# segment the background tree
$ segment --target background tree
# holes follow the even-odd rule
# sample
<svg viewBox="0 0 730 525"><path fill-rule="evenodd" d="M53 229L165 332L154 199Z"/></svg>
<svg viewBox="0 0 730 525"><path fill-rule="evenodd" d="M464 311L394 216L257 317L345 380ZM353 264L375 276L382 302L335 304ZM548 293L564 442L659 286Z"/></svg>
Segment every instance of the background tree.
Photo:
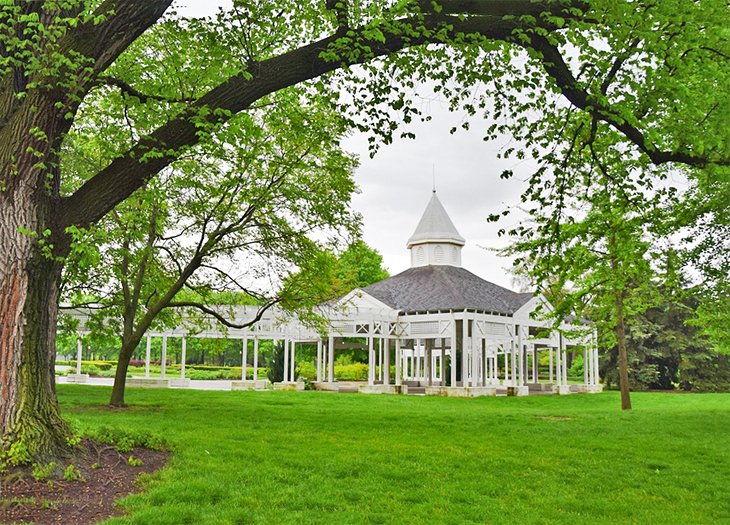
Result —
<svg viewBox="0 0 730 525"><path fill-rule="evenodd" d="M389 273L383 266L383 259L381 254L361 240L356 240L349 245L338 257L338 268L337 275L342 284L343 288L346 289L345 293L357 287L364 287L389 277Z"/></svg>
<svg viewBox="0 0 730 525"><path fill-rule="evenodd" d="M717 352L709 338L700 334L700 329L688 322L695 318L699 300L692 290L685 290L680 293L665 294L661 302L635 317L629 324L627 333L628 345L631 350L629 358L629 378L633 389L645 390L650 389L697 391L728 391L730 387L730 365L727 355ZM617 353L614 346L604 356L604 378L608 386L616 382L616 363Z"/></svg>
<svg viewBox="0 0 730 525"><path fill-rule="evenodd" d="M356 234L359 218L349 210L349 199L355 187L351 176L356 162L338 147L344 130L342 122L324 100L317 106L305 106L297 89L277 94L267 109L249 113L245 119L233 118L210 143L176 162L173 169L146 184L99 223L88 243L105 263L74 275L73 293L83 301L91 300L103 308L95 308L97 325L115 326L122 338L110 404L123 407L126 376L131 356L152 324L169 327L184 322L179 315L160 316L168 308L196 309L229 327L242 328L256 320L235 320L233 310L220 309L221 291L232 291L228 306L259 303L261 313L280 300L277 293L282 278L296 266L339 238ZM72 143L87 147L86 135L78 131ZM309 301L299 296L299 304L287 303L291 309ZM88 107L84 119L92 118Z"/></svg>
<svg viewBox="0 0 730 525"><path fill-rule="evenodd" d="M554 118L544 101L559 90L574 109L569 115L588 115L595 121L595 136L614 131L620 135L622 147L657 164L677 162L701 167L729 162L727 134L728 81L727 7L719 0L666 2L560 1L541 3L520 0L501 3L452 1L432 2L269 2L238 4L215 19L201 22L162 17L172 0L72 0L62 3L51 1L6 3L0 12L0 200L0 332L0 418L4 442L25 441L34 457L47 459L63 451L68 430L59 415L52 372L59 286L65 258L73 248L74 232L96 222L186 152L209 139L230 118L280 90L356 63L370 63L369 74L351 74L353 110L363 110L361 124L387 143L398 126L386 108L395 108L398 118L408 122L420 114L405 90L389 88L393 81L409 84L413 78L431 78L453 103L472 112L488 109L495 123L486 136L509 132L528 140L528 151L562 136L562 111ZM165 116L163 124L147 120L129 140L121 140L112 129L109 154L81 185L69 185L59 153L89 93L106 94L120 89L140 100L140 114ZM111 67L143 60L146 39L162 34L177 52L171 61L181 74L199 78L195 91L179 93L173 76L151 74L136 85L126 81L127 69ZM537 135L528 123L533 109L546 118ZM312 92L322 94L325 82L312 82ZM493 105L485 93L499 94ZM471 96L478 85L482 96ZM155 54L144 58L157 63Z"/></svg>

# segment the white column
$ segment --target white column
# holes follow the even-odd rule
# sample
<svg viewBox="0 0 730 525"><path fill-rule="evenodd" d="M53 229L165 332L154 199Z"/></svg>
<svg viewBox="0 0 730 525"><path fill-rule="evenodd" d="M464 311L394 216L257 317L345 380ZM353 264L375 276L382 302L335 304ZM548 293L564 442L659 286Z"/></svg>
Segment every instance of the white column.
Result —
<svg viewBox="0 0 730 525"><path fill-rule="evenodd" d="M81 337L77 338L77 354L76 373L80 375L81 373L81 364L83 352L83 343Z"/></svg>
<svg viewBox="0 0 730 525"><path fill-rule="evenodd" d="M457 382L456 365L457 348L456 350L457 334L456 321L453 314L451 320L452 325L450 347L450 386L455 387Z"/></svg>
<svg viewBox="0 0 730 525"><path fill-rule="evenodd" d="M539 375L538 358L537 350L535 346L535 345L532 345L532 349L533 371L533 383L538 383L538 373Z"/></svg>
<svg viewBox="0 0 730 525"><path fill-rule="evenodd" d="M566 356L564 350L565 346L563 336L564 335L560 334L559 339L559 350L558 348L559 359L560 377L559 384L564 385L567 383L566 373L567 369L565 361Z"/></svg>
<svg viewBox="0 0 730 525"><path fill-rule="evenodd" d="M592 384L593 368L593 361L592 348L586 343L584 351L584 378L585 384L589 385Z"/></svg>
<svg viewBox="0 0 730 525"><path fill-rule="evenodd" d="M400 344L400 340L398 337L395 341L395 352L396 356L395 363L395 385L400 386L402 383L402 354Z"/></svg>
<svg viewBox="0 0 730 525"><path fill-rule="evenodd" d="M390 385L391 376L390 373L390 339L385 337L384 342L384 364L383 362L384 370L384 385Z"/></svg>
<svg viewBox="0 0 730 525"><path fill-rule="evenodd" d="M256 381L258 376L258 360L259 342L258 335L254 335L254 350L253 373L253 380Z"/></svg>
<svg viewBox="0 0 730 525"><path fill-rule="evenodd" d="M242 342L242 355L241 359L242 367L242 373L241 377L242 381L245 381L247 377L246 373L247 371L247 364L248 336L245 332Z"/></svg>
<svg viewBox="0 0 730 525"><path fill-rule="evenodd" d="M553 357L553 348L551 345L549 348L549 383L553 383L554 378Z"/></svg>
<svg viewBox="0 0 730 525"><path fill-rule="evenodd" d="M562 383L562 375L561 352L561 346L560 342L557 349L556 347L555 358L556 384L561 385Z"/></svg>
<svg viewBox="0 0 730 525"><path fill-rule="evenodd" d="M295 375L296 373L296 358L295 360L296 354L296 341L292 339L291 344L291 348L290 371L290 381L294 382L296 379Z"/></svg>
<svg viewBox="0 0 730 525"><path fill-rule="evenodd" d="M505 378L505 385L513 384L512 383L511 367L510 365L512 350L514 346L514 339L510 343L509 348L504 348L504 358L505 368L504 372Z"/></svg>
<svg viewBox="0 0 730 525"><path fill-rule="evenodd" d="M316 369L316 382L322 382L322 359L323 349L322 340L318 338L317 343Z"/></svg>
<svg viewBox="0 0 730 525"><path fill-rule="evenodd" d="M151 350L151 336L147 335L146 349L145 360L145 377L150 378L150 372Z"/></svg>
<svg viewBox="0 0 730 525"><path fill-rule="evenodd" d="M464 387L469 386L469 363L468 324L468 320L464 314L462 324L462 386Z"/></svg>
<svg viewBox="0 0 730 525"><path fill-rule="evenodd" d="M471 375L470 382L471 386L477 386L479 378L479 355L481 347L481 340L475 336L476 328L476 323L472 320L472 328L471 349L470 353L471 355Z"/></svg>
<svg viewBox="0 0 730 525"><path fill-rule="evenodd" d="M283 382L287 382L289 374L289 339L285 337L284 342L284 357L283 378Z"/></svg>
<svg viewBox="0 0 730 525"><path fill-rule="evenodd" d="M425 337L422 341L423 341L423 374L426 385L432 386L431 357L431 353L430 349L431 345Z"/></svg>
<svg viewBox="0 0 730 525"><path fill-rule="evenodd" d="M593 351L594 373L594 385L600 384L599 361L598 349L597 340L597 336L594 331L593 338Z"/></svg>
<svg viewBox="0 0 730 525"><path fill-rule="evenodd" d="M168 336L163 334L162 346L161 359L161 378L164 379L166 374L166 370L167 348L167 344Z"/></svg>
<svg viewBox="0 0 730 525"><path fill-rule="evenodd" d="M181 365L180 374L181 380L185 378L186 355L186 337L184 336L182 337L181 346Z"/></svg>
<svg viewBox="0 0 730 525"><path fill-rule="evenodd" d="M383 368L384 358L383 340L382 337L378 339L378 378L381 382L384 381L384 366Z"/></svg>
<svg viewBox="0 0 730 525"><path fill-rule="evenodd" d="M480 367L479 365L478 385L485 386L489 380L491 376L491 364L488 360L487 356L488 350L488 346L484 339L480 339L479 348L479 359Z"/></svg>
<svg viewBox="0 0 730 525"><path fill-rule="evenodd" d="M512 374L515 380L514 383L516 385L522 385L522 326L515 326L515 330L517 337L517 343L515 346L515 356L514 361L512 361L513 368L512 370Z"/></svg>
<svg viewBox="0 0 730 525"><path fill-rule="evenodd" d="M511 348L511 385L518 386L517 365L517 360L518 338L518 331L519 327L515 325L515 329L512 343Z"/></svg>
<svg viewBox="0 0 730 525"><path fill-rule="evenodd" d="M567 365L567 350L563 350L563 354L562 358L563 362L563 384L565 385L569 384L567 379L568 375L567 370L568 370Z"/></svg>
<svg viewBox="0 0 730 525"><path fill-rule="evenodd" d="M328 382L334 382L334 337L330 334L328 345Z"/></svg>
<svg viewBox="0 0 730 525"><path fill-rule="evenodd" d="M375 354L373 342L372 331L372 323L369 328L368 341L368 384L372 386L375 382Z"/></svg>

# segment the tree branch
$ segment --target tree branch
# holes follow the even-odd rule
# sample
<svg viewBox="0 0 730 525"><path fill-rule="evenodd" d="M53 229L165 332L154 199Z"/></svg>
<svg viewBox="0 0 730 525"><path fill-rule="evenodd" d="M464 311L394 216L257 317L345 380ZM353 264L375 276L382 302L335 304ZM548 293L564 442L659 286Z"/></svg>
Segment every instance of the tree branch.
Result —
<svg viewBox="0 0 730 525"><path fill-rule="evenodd" d="M609 125L621 133L638 147L656 165L674 162L701 167L709 164L730 165L730 159L714 159L684 151L662 151L654 144L647 140L644 134L636 127L628 122L609 107L604 106L584 89L580 85L573 75L558 49L543 36L533 34L531 38L533 48L541 52L543 56L542 63L549 76L554 80L564 96L575 106L589 113L597 119Z"/></svg>
<svg viewBox="0 0 730 525"><path fill-rule="evenodd" d="M143 104L151 100L173 104L176 103L192 103L196 99L190 98L173 99L163 96L143 93L138 90L123 80L115 77L107 76L99 77L99 82L117 87L126 95L139 99Z"/></svg>
<svg viewBox="0 0 730 525"><path fill-rule="evenodd" d="M250 71L232 77L209 91L177 117L150 134L84 184L74 194L62 200L61 225L86 225L95 222L149 179L176 159L181 149L197 144L201 140L200 125L202 108L206 108L205 117L211 126L217 126L227 121L232 115L244 110L263 97L282 89L319 76L337 69L394 53L406 47L429 43L427 36L407 37L402 30L393 30L393 23L382 26L385 41L362 39L362 44L370 48L371 54L350 56L341 60L329 60L323 55L340 37L336 34L253 65ZM514 0L510 2L515 19L506 20L501 15L467 16L462 20L454 16L434 15L400 22L416 27L422 23L431 28L447 28L447 34L475 33L489 39L508 40L519 25L519 16L540 9L562 14L562 7L555 4L544 6L528 0ZM366 28L358 28L357 33L362 34ZM497 6L503 2L487 2ZM440 36L432 39L440 41Z"/></svg>
<svg viewBox="0 0 730 525"><path fill-rule="evenodd" d="M184 302L171 302L166 306L172 308L189 307L196 308L213 317L219 322L225 326L231 328L240 329L250 327L260 320L265 312L281 300L277 298L260 307L253 319L247 322L240 324L233 323L214 310L200 303L186 301Z"/></svg>

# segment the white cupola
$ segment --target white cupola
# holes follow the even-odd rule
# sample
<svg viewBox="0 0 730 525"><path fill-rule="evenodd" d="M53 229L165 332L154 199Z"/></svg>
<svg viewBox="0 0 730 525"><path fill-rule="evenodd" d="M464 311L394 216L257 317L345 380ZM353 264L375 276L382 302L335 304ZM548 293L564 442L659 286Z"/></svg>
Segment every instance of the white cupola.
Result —
<svg viewBox="0 0 730 525"><path fill-rule="evenodd" d="M436 194L435 190L413 234L408 240L407 247L411 253L411 267L417 267L431 265L446 265L461 267L461 250L465 243L465 239L459 234Z"/></svg>

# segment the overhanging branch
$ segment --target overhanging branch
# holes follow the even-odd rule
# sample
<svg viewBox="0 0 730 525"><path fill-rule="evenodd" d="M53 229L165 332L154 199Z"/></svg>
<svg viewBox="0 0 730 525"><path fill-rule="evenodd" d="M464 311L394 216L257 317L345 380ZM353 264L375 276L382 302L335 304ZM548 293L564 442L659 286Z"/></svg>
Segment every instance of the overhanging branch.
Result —
<svg viewBox="0 0 730 525"><path fill-rule="evenodd" d="M260 320L265 312L281 300L277 298L268 302L259 308L253 319L247 322L240 324L235 323L227 319L222 315L213 309L200 303L188 301L174 302L170 302L166 307L177 308L181 308L186 307L195 308L213 317L219 322L225 326L230 328L239 329L250 327Z"/></svg>
<svg viewBox="0 0 730 525"><path fill-rule="evenodd" d="M176 118L160 127L98 173L62 202L61 226L87 225L98 220L157 173L176 159L182 149L197 144L201 139L200 124L203 107L208 125L216 126L225 122L234 114L247 109L258 100L272 93L343 67L367 61L396 52L407 47L421 45L433 41L440 42L443 37L406 37L403 30L393 30L393 23L381 27L385 41L362 38L360 42L372 52L368 55L360 54L336 61L325 59L323 55L340 37L336 34L253 65L246 75L233 76L211 90ZM500 14L480 14L485 4L496 6L507 2L463 2L465 9L473 8L477 14L462 18L429 11L425 18L417 17L411 20L400 20L401 24L443 29L452 36L463 33L479 34L488 39L507 40L519 25L520 15L549 11L562 14L563 7L553 4L545 6L530 0L514 0L510 2L514 18L506 19ZM360 35L367 33L368 28L360 28L355 31ZM537 23L553 29L539 18Z"/></svg>

